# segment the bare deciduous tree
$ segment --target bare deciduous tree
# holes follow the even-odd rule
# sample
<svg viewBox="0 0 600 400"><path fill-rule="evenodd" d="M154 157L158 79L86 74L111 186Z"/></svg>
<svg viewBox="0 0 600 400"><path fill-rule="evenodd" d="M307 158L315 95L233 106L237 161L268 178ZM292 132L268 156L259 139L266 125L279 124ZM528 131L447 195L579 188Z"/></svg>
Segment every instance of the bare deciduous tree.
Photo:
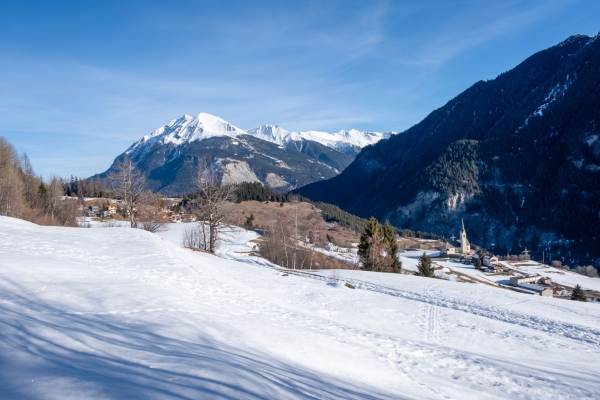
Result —
<svg viewBox="0 0 600 400"><path fill-rule="evenodd" d="M578 266L573 270L577 273L587 276L591 278L597 278L598 276L598 271L594 266L590 265L586 266Z"/></svg>
<svg viewBox="0 0 600 400"><path fill-rule="evenodd" d="M0 215L17 217L23 206L24 200L24 186L21 178L19 158L13 146L0 136Z"/></svg>
<svg viewBox="0 0 600 400"><path fill-rule="evenodd" d="M315 267L324 268L345 267L342 263L315 251L315 245L320 245L320 232L314 229L320 219L319 213L313 209L308 214L300 212L300 203L292 202L291 206L278 210L276 219L270 221L269 225L265 230L264 238L259 247L260 254L272 262L284 268L295 269L311 269Z"/></svg>
<svg viewBox="0 0 600 400"><path fill-rule="evenodd" d="M63 185L57 176L53 176L51 181L46 190L46 214L51 216L51 221L54 221L60 211L63 199L64 191Z"/></svg>
<svg viewBox="0 0 600 400"><path fill-rule="evenodd" d="M47 225L53 225L76 226L76 204L67 200L63 197L64 193L63 182L57 177L52 178L51 182L46 186L42 178L36 176L26 153L19 157L13 146L0 136L0 215L4 215L28 220L38 224Z"/></svg>
<svg viewBox="0 0 600 400"><path fill-rule="evenodd" d="M232 214L232 204L236 198L236 189L235 185L220 185L218 174L214 167L205 161L200 161L194 181L199 194L193 203L192 210L198 219L198 229L197 234L203 236L204 249L212 253L215 252L218 240L228 233L230 228L226 225L228 219Z"/></svg>
<svg viewBox="0 0 600 400"><path fill-rule="evenodd" d="M203 222L198 223L193 225L185 228L182 237L182 243L183 247L194 249L198 249L207 250L209 241L208 240L208 225Z"/></svg>
<svg viewBox="0 0 600 400"><path fill-rule="evenodd" d="M118 161L113 172L108 175L108 181L113 193L114 197L123 201L126 213L129 219L131 228L137 228L137 219L136 212L142 198L146 183L144 175L139 170L127 155L122 161Z"/></svg>
<svg viewBox="0 0 600 400"><path fill-rule="evenodd" d="M166 228L166 217L160 213L165 204L162 197L158 194L147 191L141 197L139 207L137 214L138 220L138 225L145 230L153 233L165 230Z"/></svg>

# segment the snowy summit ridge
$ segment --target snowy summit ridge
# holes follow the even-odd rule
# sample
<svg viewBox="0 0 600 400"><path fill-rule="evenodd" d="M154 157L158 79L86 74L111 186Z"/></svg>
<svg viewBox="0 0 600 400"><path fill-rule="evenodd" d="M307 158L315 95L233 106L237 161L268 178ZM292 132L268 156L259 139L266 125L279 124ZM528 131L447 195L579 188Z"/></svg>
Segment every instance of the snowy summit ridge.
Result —
<svg viewBox="0 0 600 400"><path fill-rule="evenodd" d="M210 137L221 136L235 137L241 134L245 134L245 131L232 125L223 119L207 113L201 113L195 117L185 115L178 119L172 120L167 124L161 127L132 145L126 152L128 154L137 155L149 149L156 143L180 145L186 143L205 139Z"/></svg>
<svg viewBox="0 0 600 400"><path fill-rule="evenodd" d="M394 132L383 133L379 132L364 132L353 129L348 131L342 130L336 133L331 133L316 131L310 131L290 132L277 125L265 125L249 130L243 130L216 116L204 112L195 117L185 115L178 119L172 120L167 124L159 128L132 145L125 153L138 156L149 150L156 144L172 144L176 146L195 141L200 141L207 138L219 136L235 137L245 134L280 145L285 145L291 142L306 140L316 142L344 153L359 150L368 145L374 144L383 139L389 138Z"/></svg>

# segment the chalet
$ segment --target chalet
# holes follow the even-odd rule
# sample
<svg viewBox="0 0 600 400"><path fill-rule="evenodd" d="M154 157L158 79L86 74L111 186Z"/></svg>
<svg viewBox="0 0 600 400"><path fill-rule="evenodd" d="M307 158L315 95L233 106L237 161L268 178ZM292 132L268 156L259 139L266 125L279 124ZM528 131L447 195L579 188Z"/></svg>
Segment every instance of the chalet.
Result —
<svg viewBox="0 0 600 400"><path fill-rule="evenodd" d="M498 258L494 256L486 255L482 257L482 265L486 267L491 268L498 266Z"/></svg>

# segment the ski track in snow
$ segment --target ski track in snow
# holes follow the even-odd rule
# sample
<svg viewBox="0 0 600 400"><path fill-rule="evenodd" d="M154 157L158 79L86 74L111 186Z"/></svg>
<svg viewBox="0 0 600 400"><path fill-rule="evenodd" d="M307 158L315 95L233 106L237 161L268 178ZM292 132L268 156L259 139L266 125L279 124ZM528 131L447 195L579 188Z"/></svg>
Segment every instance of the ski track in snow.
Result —
<svg viewBox="0 0 600 400"><path fill-rule="evenodd" d="M540 316L523 315L494 307L480 306L468 301L461 302L456 300L443 299L433 294L404 291L372 283L350 278L344 278L345 282L352 284L355 288L421 302L427 304L429 308L441 307L476 315L533 329L543 332L560 335L570 339L600 346L600 330L573 323L562 323L544 318ZM290 270L284 270L287 273L319 280L327 281L328 278L316 274L312 274ZM266 266L270 268L278 267L257 263L256 265ZM512 304L517 304L527 300L523 300ZM430 313L438 313L436 310ZM504 306L507 304L498 304Z"/></svg>
<svg viewBox="0 0 600 400"><path fill-rule="evenodd" d="M465 374L479 374L489 378L485 385L489 385L508 388L506 392L515 398L522 397L516 388L527 388L541 386L558 390L561 384L555 385L556 379L548 374L543 376L519 371L518 377L513 372L514 365L504 365L500 362L455 351L439 345L439 310L444 308L512 324L563 337L587 344L598 345L600 341L600 331L574 323L567 324L535 316L523 315L494 307L477 306L472 300L463 302L441 298L440 294L432 291L435 285L427 287L423 293L405 291L356 279L344 277L337 280L352 284L355 288L395 297L421 302L426 307L425 339L430 345L414 342L402 343L390 337L381 336L371 332L352 332L350 337L362 339L356 343L364 343L364 338L368 338L367 343L373 344L373 350L379 355L381 360L385 359L412 382L426 389L437 398L451 399L452 397L439 388L425 383L421 378L436 368L414 361L407 363L403 360L403 354L414 353L414 349L419 347L423 350L422 360L436 360L436 364L448 374L450 379L457 379ZM312 273L285 269L257 259L257 265L270 268L275 268L288 274L328 282L333 278ZM574 389L577 393L576 398L593 398L594 393L584 390ZM524 299L514 302L497 304L501 306L520 304L529 300ZM240 258L234 255L227 254L233 259ZM484 384L474 379L474 384ZM344 330L343 334L347 337L348 331ZM382 347L388 351L382 352Z"/></svg>

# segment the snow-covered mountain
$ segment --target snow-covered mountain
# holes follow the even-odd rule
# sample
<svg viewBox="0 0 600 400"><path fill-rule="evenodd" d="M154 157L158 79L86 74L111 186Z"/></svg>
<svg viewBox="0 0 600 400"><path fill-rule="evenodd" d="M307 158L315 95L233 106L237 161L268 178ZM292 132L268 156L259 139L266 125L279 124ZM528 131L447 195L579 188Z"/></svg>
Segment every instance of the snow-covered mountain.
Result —
<svg viewBox="0 0 600 400"><path fill-rule="evenodd" d="M260 127L248 130L247 134L251 135L257 138L278 144L283 145L289 142L290 132L284 129L277 125L262 125Z"/></svg>
<svg viewBox="0 0 600 400"><path fill-rule="evenodd" d="M126 152L133 156L138 156L142 153L149 150L156 144L173 144L176 146L213 137L223 136L236 137L241 134L245 134L245 131L232 125L223 119L207 113L201 113L195 117L185 115L178 119L172 120L167 124L159 128L132 145Z"/></svg>
<svg viewBox="0 0 600 400"><path fill-rule="evenodd" d="M276 143L281 145L304 140L313 141L334 149L348 155L356 155L365 146L374 144L383 139L386 139L397 132L365 132L354 129L348 130L342 130L336 133L330 133L312 130L306 131L290 132L276 125L264 125L247 131L247 133L258 138Z"/></svg>
<svg viewBox="0 0 600 400"><path fill-rule="evenodd" d="M315 131L290 132L276 125L264 125L254 129L246 130L239 128L219 117L204 112L194 117L187 115L173 120L131 145L115 162L127 155L132 159L147 178L148 188L169 194L189 192L193 190L192 178L196 171L199 160L209 160L222 176L222 182L230 183L259 181L277 190L285 191L297 188L319 180L332 178L345 169L365 146L376 143L394 133L364 132L354 130L331 133ZM98 176L104 177L115 168L114 163L109 170Z"/></svg>
<svg viewBox="0 0 600 400"><path fill-rule="evenodd" d="M177 146L187 143L198 141L213 137L235 137L245 134L280 145L285 145L291 142L299 142L306 140L318 143L353 157L365 146L374 144L389 137L396 132L364 132L354 129L348 130L342 130L336 133L330 133L310 130L308 131L290 132L277 125L265 125L249 130L243 130L216 116L204 112L195 117L185 115L180 118L171 121L135 143L126 152L135 157L149 150L156 144L173 144Z"/></svg>

